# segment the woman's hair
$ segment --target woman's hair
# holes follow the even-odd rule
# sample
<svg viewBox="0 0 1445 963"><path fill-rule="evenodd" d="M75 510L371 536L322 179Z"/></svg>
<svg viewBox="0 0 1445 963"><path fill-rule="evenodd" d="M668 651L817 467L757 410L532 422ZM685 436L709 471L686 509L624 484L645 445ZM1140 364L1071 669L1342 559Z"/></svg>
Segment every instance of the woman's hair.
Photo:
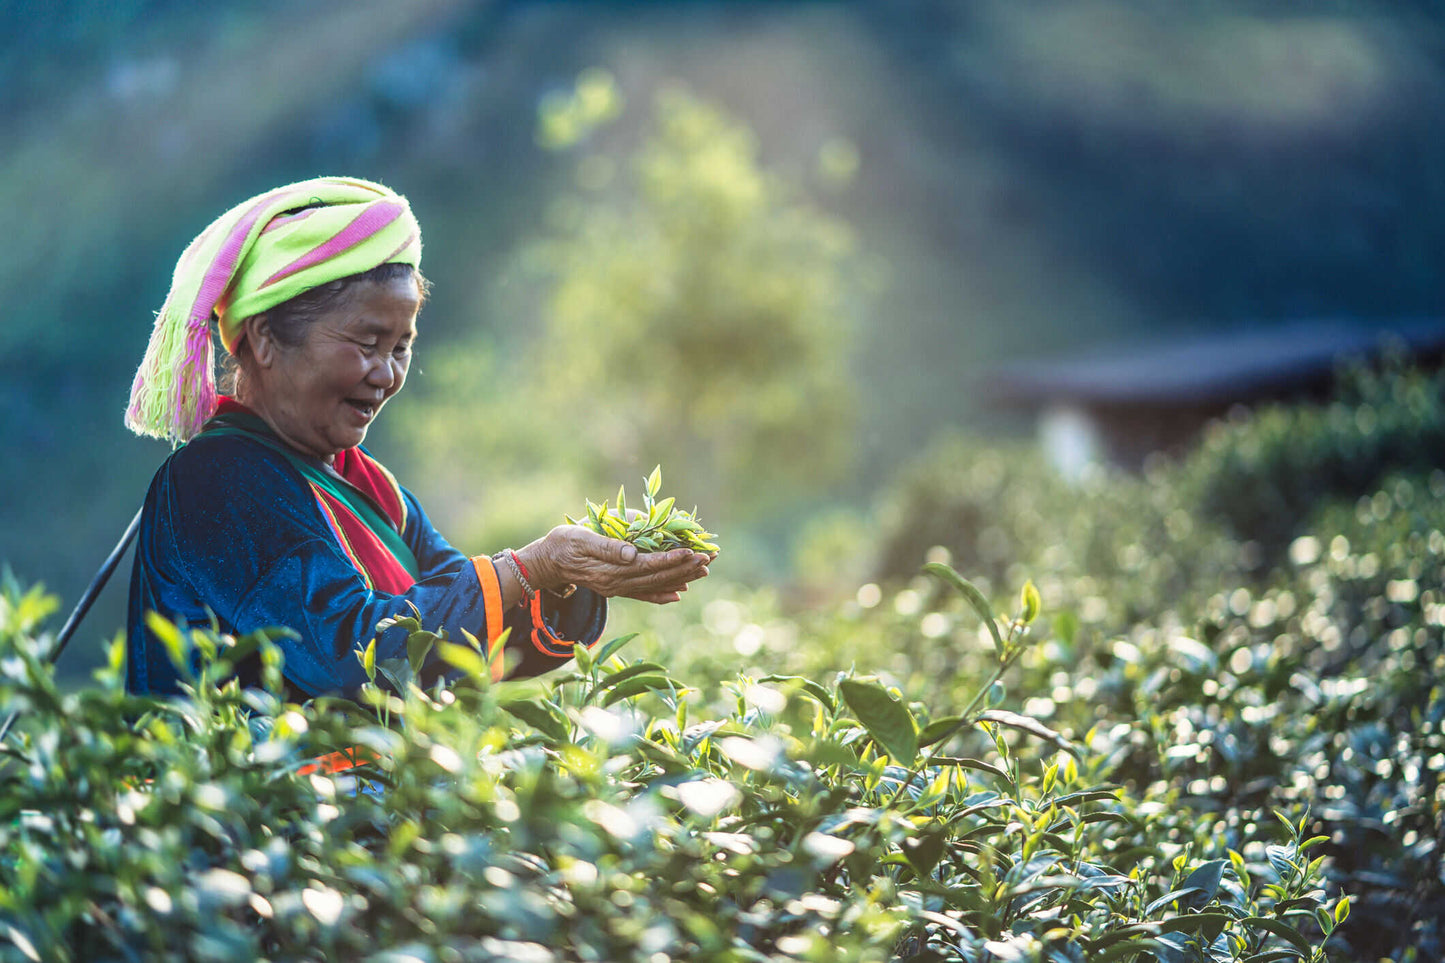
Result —
<svg viewBox="0 0 1445 963"><path fill-rule="evenodd" d="M307 328L324 314L342 306L353 296L355 286L362 282L389 283L409 277L416 278L419 296L424 304L430 285L417 269L408 264L386 263L364 272L326 283L311 289L267 311L266 316L270 330L279 342L287 347L297 347L305 341Z"/></svg>
<svg viewBox="0 0 1445 963"><path fill-rule="evenodd" d="M328 312L344 306L353 295L357 286L365 282L385 284L411 277L416 281L420 301L424 304L430 289L430 283L418 269L409 264L385 263L366 271L322 284L272 308L265 312L269 328L278 342L288 348L299 347L306 339L309 326ZM242 367L236 356L222 351L222 389L234 393Z"/></svg>

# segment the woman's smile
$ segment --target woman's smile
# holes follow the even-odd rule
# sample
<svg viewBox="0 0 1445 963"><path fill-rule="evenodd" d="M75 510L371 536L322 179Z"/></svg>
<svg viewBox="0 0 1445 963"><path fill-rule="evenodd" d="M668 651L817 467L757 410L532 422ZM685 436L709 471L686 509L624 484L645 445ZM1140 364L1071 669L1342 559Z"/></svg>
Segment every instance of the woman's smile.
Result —
<svg viewBox="0 0 1445 963"><path fill-rule="evenodd" d="M291 347L278 343L261 322L254 329L252 348L256 361L256 377L240 400L254 409L289 446L328 462L340 451L360 445L383 405L403 387L408 372L421 298L415 279L404 277L390 281L361 283L343 305L322 314L307 326L304 343Z"/></svg>

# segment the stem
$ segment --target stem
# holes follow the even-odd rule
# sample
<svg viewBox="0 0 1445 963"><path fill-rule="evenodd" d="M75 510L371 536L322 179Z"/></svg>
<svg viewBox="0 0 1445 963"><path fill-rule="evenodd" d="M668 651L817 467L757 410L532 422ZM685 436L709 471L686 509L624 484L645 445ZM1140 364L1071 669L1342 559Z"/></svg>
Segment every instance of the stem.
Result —
<svg viewBox="0 0 1445 963"><path fill-rule="evenodd" d="M976 693L964 709L958 722L945 733L935 744L934 748L921 763L912 769L886 804L886 808L893 808L911 783L922 771L928 767L951 738L966 726L973 724L974 720L970 719L970 715L987 694L991 688L1023 653L1023 647L1011 648L1019 624L1015 621L1011 627L1005 643L1005 651L1008 653L995 669L989 678Z"/></svg>

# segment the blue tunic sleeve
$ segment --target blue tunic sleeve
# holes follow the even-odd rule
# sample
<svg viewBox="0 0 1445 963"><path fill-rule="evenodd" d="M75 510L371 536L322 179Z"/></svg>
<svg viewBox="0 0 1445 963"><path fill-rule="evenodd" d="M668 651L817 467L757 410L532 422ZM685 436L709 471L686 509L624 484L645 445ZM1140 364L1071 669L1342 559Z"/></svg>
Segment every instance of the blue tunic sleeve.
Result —
<svg viewBox="0 0 1445 963"><path fill-rule="evenodd" d="M127 688L135 692L168 693L177 691L181 676L165 651L144 626L145 612L156 611L175 621L193 625L215 624L220 631L237 635L277 625L293 629L299 637L281 641L286 681L302 696L333 694L353 697L366 678L355 651L376 636L378 659L405 657L405 633L395 628L376 635L379 620L419 610L424 626L461 640L463 628L484 639L486 619L482 589L472 561L445 541L410 492L402 491L408 507L404 537L418 560L421 578L403 594L371 590L334 538L307 484L282 456L241 436L201 437L174 453L158 472L147 495L133 569L128 620ZM607 611L604 599L580 589L572 598L548 608L546 620L551 633L591 645L600 637ZM538 674L562 661L527 642L530 616L517 606L503 617L512 627L507 654L516 674Z"/></svg>

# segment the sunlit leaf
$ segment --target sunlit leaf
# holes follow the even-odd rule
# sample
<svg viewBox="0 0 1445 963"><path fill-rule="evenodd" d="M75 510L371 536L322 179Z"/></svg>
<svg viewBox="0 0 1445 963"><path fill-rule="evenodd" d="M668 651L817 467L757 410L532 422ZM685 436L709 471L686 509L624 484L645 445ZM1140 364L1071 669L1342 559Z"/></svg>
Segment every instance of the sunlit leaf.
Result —
<svg viewBox="0 0 1445 963"><path fill-rule="evenodd" d="M662 689L685 691L687 686L662 674L645 674L630 678L611 689L603 699L602 706L610 706L621 700L651 691Z"/></svg>
<svg viewBox="0 0 1445 963"><path fill-rule="evenodd" d="M825 688L812 680L799 676L771 674L758 680L763 683L792 683L817 701L829 712L834 711L834 703L832 698Z"/></svg>
<svg viewBox="0 0 1445 963"><path fill-rule="evenodd" d="M637 637L638 633L634 632L612 639L605 643L598 649L594 660L596 664L604 664L622 648L632 640Z"/></svg>
<svg viewBox="0 0 1445 963"><path fill-rule="evenodd" d="M1040 595L1032 580L1027 580L1021 592L1021 606L1022 610L1021 619L1025 624L1032 623L1039 613L1041 608L1041 600Z"/></svg>
<svg viewBox="0 0 1445 963"><path fill-rule="evenodd" d="M906 765L912 763L918 753L918 734L912 715L904 704L893 696L880 684L852 679L846 679L839 683L838 689L850 709L877 743L896 760Z"/></svg>
<svg viewBox="0 0 1445 963"><path fill-rule="evenodd" d="M988 630L993 641L997 654L1002 658L1005 653L1005 643L998 629L992 608L981 592L970 582L950 567L939 562L930 562L923 567L923 571L942 580L957 590L976 612Z"/></svg>
<svg viewBox="0 0 1445 963"><path fill-rule="evenodd" d="M1018 730L1048 741L1064 751L1076 755L1080 752L1070 741L1034 718L1005 710L990 709L980 712L978 718L982 721L991 722Z"/></svg>

